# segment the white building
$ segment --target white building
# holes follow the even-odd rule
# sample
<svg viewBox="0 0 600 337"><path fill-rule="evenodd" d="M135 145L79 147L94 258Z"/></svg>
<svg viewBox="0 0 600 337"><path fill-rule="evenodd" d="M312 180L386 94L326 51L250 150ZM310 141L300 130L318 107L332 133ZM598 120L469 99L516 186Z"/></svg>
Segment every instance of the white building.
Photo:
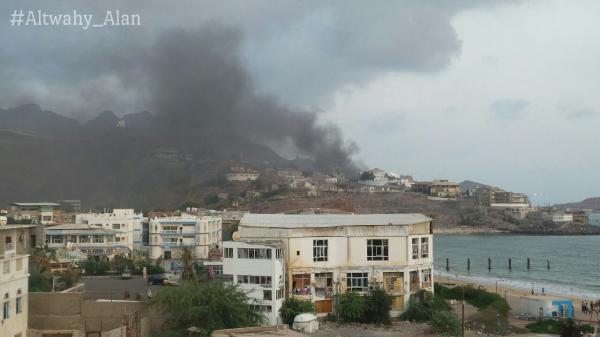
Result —
<svg viewBox="0 0 600 337"><path fill-rule="evenodd" d="M323 314L333 311L333 295L337 293L353 292L365 293L377 286L393 296L392 315L397 316L407 307L411 296L421 289L433 291L433 259L431 219L421 214L331 214L309 215L269 214L245 214L240 223L238 231L241 240L262 241L281 240L286 266L286 279L288 295L312 300L316 305L318 313Z"/></svg>
<svg viewBox="0 0 600 337"><path fill-rule="evenodd" d="M0 327L0 336L15 337L26 337L28 322L28 255L18 253L19 249L18 245L24 248L23 245L26 241L19 233L19 229L30 226L7 225L6 217L0 216L0 297L2 320Z"/></svg>
<svg viewBox="0 0 600 337"><path fill-rule="evenodd" d="M259 177L259 173L256 171L251 169L247 169L239 167L234 167L236 168L232 168L230 172L226 173L225 176L227 181L254 181Z"/></svg>
<svg viewBox="0 0 600 337"><path fill-rule="evenodd" d="M283 324L278 313L285 298L285 265L281 243L277 241L269 242L254 242L224 241L223 246L223 274L232 277L233 283L238 285L254 303L255 310L264 313L268 325L274 325Z"/></svg>
<svg viewBox="0 0 600 337"><path fill-rule="evenodd" d="M142 213L137 213L132 209L114 209L111 213L83 213L77 214L75 220L76 224L84 224L101 227L105 229L109 229L115 231L115 242L128 247L130 251L138 250L142 250L142 229L144 218Z"/></svg>
<svg viewBox="0 0 600 337"><path fill-rule="evenodd" d="M176 269L180 266L179 259L180 253L186 246L192 250L195 259L207 259L209 255L209 250L214 247L221 247L222 243L222 218L214 216L197 216L186 214L180 216L172 217L154 218L150 220L149 227L149 240L150 250L149 254L151 259L162 259L165 269L170 270Z"/></svg>
<svg viewBox="0 0 600 337"><path fill-rule="evenodd" d="M106 257L111 258L115 255L120 254L128 254L131 252L128 245L125 243L117 241L118 232L104 227L85 224L65 224L54 226L44 228L46 239L46 245L51 249L76 248L89 256Z"/></svg>
<svg viewBox="0 0 600 337"><path fill-rule="evenodd" d="M562 222L568 222L573 221L573 214L571 213L561 213L563 212L554 214L552 218L553 222L559 223Z"/></svg>

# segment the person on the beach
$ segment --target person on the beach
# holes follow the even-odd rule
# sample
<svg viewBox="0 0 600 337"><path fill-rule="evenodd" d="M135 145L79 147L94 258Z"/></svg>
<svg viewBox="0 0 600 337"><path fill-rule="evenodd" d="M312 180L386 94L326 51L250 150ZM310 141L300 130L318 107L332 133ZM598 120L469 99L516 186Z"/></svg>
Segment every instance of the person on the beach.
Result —
<svg viewBox="0 0 600 337"><path fill-rule="evenodd" d="M587 314L588 312L587 300L585 299L583 299L581 303L581 309L582 313Z"/></svg>
<svg viewBox="0 0 600 337"><path fill-rule="evenodd" d="M590 301L589 311L590 315L590 318L593 314L594 310L594 302L592 301Z"/></svg>

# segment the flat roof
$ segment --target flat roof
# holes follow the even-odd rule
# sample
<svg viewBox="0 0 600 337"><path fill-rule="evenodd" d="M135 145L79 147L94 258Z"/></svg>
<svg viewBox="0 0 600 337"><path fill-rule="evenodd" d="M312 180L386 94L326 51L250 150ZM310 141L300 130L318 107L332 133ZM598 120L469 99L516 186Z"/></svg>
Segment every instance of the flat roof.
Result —
<svg viewBox="0 0 600 337"><path fill-rule="evenodd" d="M72 230L96 232L113 233L118 233L116 231L98 226L91 225L87 224L61 224L63 225L49 226L45 227L45 231L67 231Z"/></svg>
<svg viewBox="0 0 600 337"><path fill-rule="evenodd" d="M18 229L25 228L33 228L37 226L38 225L30 224L8 224L0 226L0 230Z"/></svg>
<svg viewBox="0 0 600 337"><path fill-rule="evenodd" d="M247 213L241 219L240 226L259 227L289 228L308 227L332 227L347 226L378 225L382 226L389 225L409 225L432 221L432 219L424 215L418 213L390 214L255 214Z"/></svg>
<svg viewBox="0 0 600 337"><path fill-rule="evenodd" d="M13 203L10 205L23 206L59 206L61 205L57 203L47 202L39 202L27 203L23 203L17 202L19 203Z"/></svg>

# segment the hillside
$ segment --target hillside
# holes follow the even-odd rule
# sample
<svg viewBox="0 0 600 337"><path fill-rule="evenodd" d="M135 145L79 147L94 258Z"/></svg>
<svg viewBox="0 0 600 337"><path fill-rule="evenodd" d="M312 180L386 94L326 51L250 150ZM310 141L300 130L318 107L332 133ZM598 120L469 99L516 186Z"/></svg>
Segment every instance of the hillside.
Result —
<svg viewBox="0 0 600 337"><path fill-rule="evenodd" d="M588 198L582 201L578 202L559 204L558 204L554 206L561 209L582 210L589 210L600 211L600 197L594 197L592 198Z"/></svg>

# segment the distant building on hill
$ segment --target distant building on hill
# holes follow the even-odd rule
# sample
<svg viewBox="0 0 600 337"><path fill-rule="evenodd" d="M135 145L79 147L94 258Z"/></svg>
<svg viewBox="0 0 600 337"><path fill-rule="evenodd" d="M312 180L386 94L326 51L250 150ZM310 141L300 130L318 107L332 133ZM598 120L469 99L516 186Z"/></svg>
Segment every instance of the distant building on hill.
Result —
<svg viewBox="0 0 600 337"><path fill-rule="evenodd" d="M432 181L427 181L415 182L412 186L412 190L416 192L425 194L431 196L431 197L452 199L460 197L460 188L459 184L445 179L437 179Z"/></svg>
<svg viewBox="0 0 600 337"><path fill-rule="evenodd" d="M573 214L569 213L560 212L555 214L554 214L552 218L553 222L557 223L568 222L573 221Z"/></svg>
<svg viewBox="0 0 600 337"><path fill-rule="evenodd" d="M226 180L231 181L255 181L259 176L259 175L258 171L241 167L232 167L229 172L225 174L225 176Z"/></svg>

